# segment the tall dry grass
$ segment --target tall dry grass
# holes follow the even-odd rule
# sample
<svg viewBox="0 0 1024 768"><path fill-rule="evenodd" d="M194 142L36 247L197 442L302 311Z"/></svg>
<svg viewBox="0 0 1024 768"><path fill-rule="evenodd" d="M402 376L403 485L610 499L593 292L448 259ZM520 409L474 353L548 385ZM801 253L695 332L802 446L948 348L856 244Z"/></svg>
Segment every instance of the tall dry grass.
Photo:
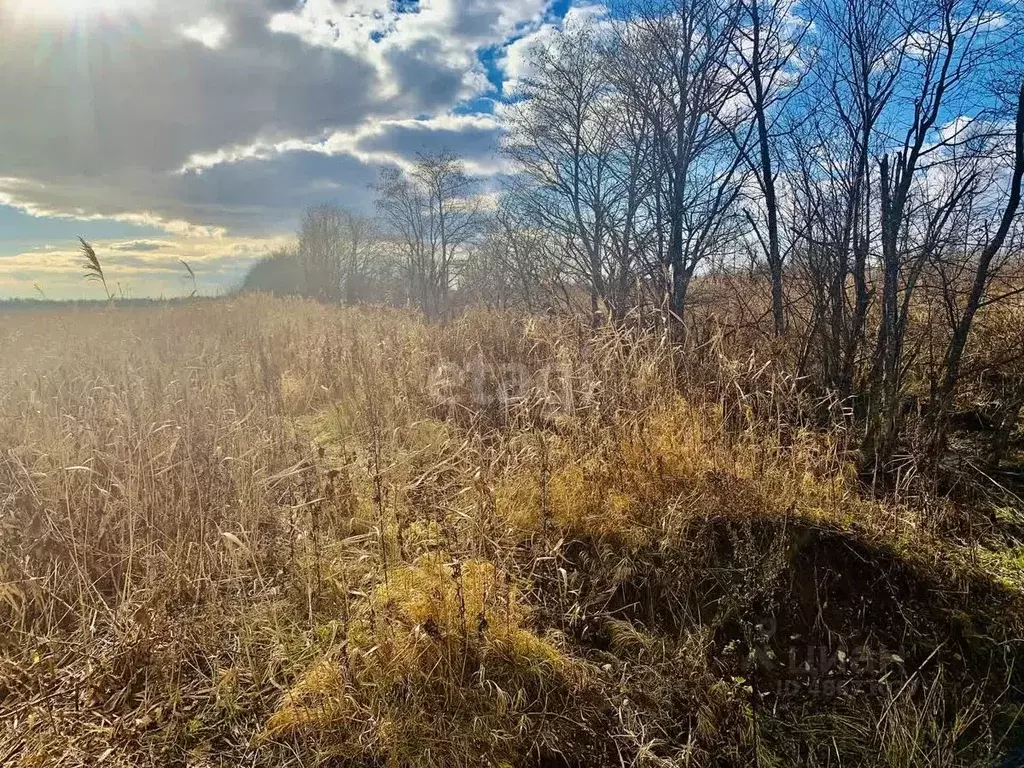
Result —
<svg viewBox="0 0 1024 768"><path fill-rule="evenodd" d="M681 356L655 333L585 327L569 319L473 313L440 327L398 310L333 308L302 301L248 297L146 309L115 307L0 316L0 765L283 765L457 766L910 765L990 764L1012 749L1019 730L1022 559L1018 551L950 537L948 506L911 496L885 504L861 498L843 425L821 430L803 416L818 408L763 354L734 355L720 336ZM798 693L789 692L785 654L805 645L845 653L856 646L893 651L872 679L841 674L827 696L797 674Z"/></svg>

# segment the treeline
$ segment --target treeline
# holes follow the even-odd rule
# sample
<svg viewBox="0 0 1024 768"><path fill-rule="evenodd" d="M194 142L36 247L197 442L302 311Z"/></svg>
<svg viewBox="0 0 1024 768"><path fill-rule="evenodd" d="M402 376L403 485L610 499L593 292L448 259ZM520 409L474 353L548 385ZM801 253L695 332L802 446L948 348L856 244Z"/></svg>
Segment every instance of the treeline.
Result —
<svg viewBox="0 0 1024 768"><path fill-rule="evenodd" d="M481 259L482 240L489 223L478 182L466 173L463 162L454 155L445 153L421 157L411 169L388 168L382 173L377 192L378 217L365 217L328 203L305 211L294 246L277 252L253 265L242 288L308 296L327 301L413 304L435 319L453 307L449 298L458 285L467 286L474 267Z"/></svg>
<svg viewBox="0 0 1024 768"><path fill-rule="evenodd" d="M905 433L908 391L927 400L917 442L932 469L946 452L950 422L965 375L996 382L1013 426L1021 410L1015 353L966 371L978 314L1015 309L1020 287L1020 195L1024 164L1024 88L1020 6L995 0L672 0L638 3L611 18L569 28L533 50L528 72L502 109L508 129L502 152L513 168L498 193L486 195L453 154L424 157L408 169L388 169L378 186L377 217L371 221L325 205L306 214L296 248L257 265L248 283L332 300L413 303L432 317L468 303L536 310L583 309L614 324L652 317L680 342L709 315L692 318L700 286L730 285L714 311L782 351L804 389L843 404L861 431L862 465L876 471L889 466Z"/></svg>

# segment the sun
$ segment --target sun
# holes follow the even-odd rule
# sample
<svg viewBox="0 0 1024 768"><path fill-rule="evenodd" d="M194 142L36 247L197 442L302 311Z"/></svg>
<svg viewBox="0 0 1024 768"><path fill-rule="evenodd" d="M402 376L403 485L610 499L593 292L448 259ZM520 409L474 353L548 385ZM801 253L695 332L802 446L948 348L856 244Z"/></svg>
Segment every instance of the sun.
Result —
<svg viewBox="0 0 1024 768"><path fill-rule="evenodd" d="M0 18L8 15L16 21L63 25L77 25L85 23L121 19L129 15L136 15L153 4L154 0L0 0Z"/></svg>

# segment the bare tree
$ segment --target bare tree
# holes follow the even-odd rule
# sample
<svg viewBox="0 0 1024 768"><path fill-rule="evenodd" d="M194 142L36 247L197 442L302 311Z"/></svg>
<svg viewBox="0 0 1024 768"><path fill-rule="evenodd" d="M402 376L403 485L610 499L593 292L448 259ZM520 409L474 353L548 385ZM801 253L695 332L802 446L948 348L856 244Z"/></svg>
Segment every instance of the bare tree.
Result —
<svg viewBox="0 0 1024 768"><path fill-rule="evenodd" d="M845 402L856 390L856 369L862 350L873 293L868 277L877 224L876 200L871 158L881 140L879 125L897 87L905 62L909 36L896 4L890 0L820 0L812 6L817 31L812 41L820 57L813 84L802 101L801 131L789 139L788 155L796 166L792 181L795 211L790 234L797 242L802 276L813 305L806 342L808 354L816 348L822 386Z"/></svg>
<svg viewBox="0 0 1024 768"><path fill-rule="evenodd" d="M341 301L352 304L370 297L374 272L379 269L382 249L377 225L375 221L332 204L324 204L309 209L304 214L298 235L297 263L301 273L299 280L302 294L328 301Z"/></svg>
<svg viewBox="0 0 1024 768"><path fill-rule="evenodd" d="M468 176L461 161L449 152L421 156L410 170L389 167L382 172L377 204L385 226L390 229L403 252L409 296L431 319L440 316L447 308L448 298L467 244L479 233L482 221L480 206L474 181Z"/></svg>
<svg viewBox="0 0 1024 768"><path fill-rule="evenodd" d="M572 306L565 293L565 285L558 273L558 259L552 257L549 233L516 211L511 200L506 195L499 203L498 209L488 219L482 240L472 253L465 270L463 285L474 298L488 306L519 309L531 312L543 311L557 305Z"/></svg>
<svg viewBox="0 0 1024 768"><path fill-rule="evenodd" d="M736 202L743 187L741 157L734 140L743 117L733 102L737 94L736 79L730 76L729 58L736 32L736 17L730 4L704 0L674 0L664 6L639 12L623 29L617 61L628 72L645 74L634 81L641 86L631 103L646 110L655 145L653 163L655 194L659 197L656 220L667 229L664 269L669 277L668 307L681 328L689 285L700 263L719 255L735 242Z"/></svg>
<svg viewBox="0 0 1024 768"><path fill-rule="evenodd" d="M383 246L377 221L372 218L352 213L343 210L342 293L345 303L352 304L374 298L375 283L381 279L384 267Z"/></svg>
<svg viewBox="0 0 1024 768"><path fill-rule="evenodd" d="M610 210L619 200L619 183L612 170L614 113L610 109L612 86L607 78L602 53L591 32L575 29L556 39L549 47L535 50L532 57L533 73L522 82L519 104L510 112L510 136L505 148L507 155L517 162L521 176L510 192L517 207L550 233L562 245L557 254L562 272L570 281L584 286L589 295L591 312L596 317L601 305L614 299L609 286L613 266L608 248L612 226Z"/></svg>
<svg viewBox="0 0 1024 768"><path fill-rule="evenodd" d="M303 217L298 235L298 261L302 273L301 282L304 294L326 301L339 301L342 295L343 269L344 260L343 245L346 215L344 211L335 205L324 204L307 210Z"/></svg>
<svg viewBox="0 0 1024 768"><path fill-rule="evenodd" d="M987 0L938 0L899 9L897 30L902 34L903 77L896 81L898 103L909 116L901 142L891 151L888 147L879 160L879 242L881 254L881 279L880 319L868 398L869 412L863 452L876 469L891 458L900 429L900 402L905 370L904 346L914 292L931 254L946 243L949 224L956 221L955 213L979 194L978 173L973 164L953 163L959 152L975 152L979 142L965 143L965 128L938 130L949 100L973 98L971 91L979 87L979 75L989 54L996 49L987 33L990 22ZM941 184L929 183L929 171L943 167L966 171Z"/></svg>
<svg viewBox="0 0 1024 768"><path fill-rule="evenodd" d="M732 39L734 58L731 67L755 128L754 142L746 142L746 126L741 124L733 136L761 195L759 208L763 209L764 235L760 231L761 222L748 213L754 231L767 260L771 281L772 311L775 333L780 336L785 329L783 272L785 253L781 240L780 212L781 208L777 186L782 125L788 114L788 108L811 64L800 59L808 54L802 47L804 39L811 27L811 21L795 18L795 0L737 0L736 34Z"/></svg>
<svg viewBox="0 0 1024 768"><path fill-rule="evenodd" d="M1013 227L1021 202L1021 186L1024 179L1024 79L1022 79L1017 95L1017 104L1013 130L1014 151L1007 198L996 228L983 244L975 264L969 290L961 310L953 281L943 281L953 330L944 358L945 374L941 386L938 404L934 414L931 450L934 460L945 451L949 417L957 391L964 356L977 313L987 304L993 304L1009 296L988 296L993 281L998 273L997 257ZM1013 413L1019 413L1021 405L1017 400ZM995 455L997 459L1000 454L998 446ZM1006 433L1000 437L1005 443ZM986 235L990 228L985 225Z"/></svg>

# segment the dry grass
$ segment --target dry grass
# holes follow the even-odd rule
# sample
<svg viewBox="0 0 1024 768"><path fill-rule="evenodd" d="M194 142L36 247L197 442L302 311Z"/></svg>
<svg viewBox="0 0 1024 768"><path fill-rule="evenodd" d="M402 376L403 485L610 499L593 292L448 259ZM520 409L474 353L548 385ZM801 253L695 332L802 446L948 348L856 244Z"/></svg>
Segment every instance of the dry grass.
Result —
<svg viewBox="0 0 1024 768"><path fill-rule="evenodd" d="M528 613L508 573L499 573L491 563L450 561L438 553L387 571L383 580L340 626L338 648L305 673L268 721L267 732L270 737L290 736L322 757L338 757L353 761L368 758L385 765L457 766L487 764L522 764L530 749L563 749L576 732L586 733L586 722L572 722L581 710L587 674L585 668L528 628ZM570 713L553 719L551 712Z"/></svg>
<svg viewBox="0 0 1024 768"><path fill-rule="evenodd" d="M842 426L823 431L799 426L806 405L793 382L757 355L725 356L721 338L681 357L653 334L584 328L571 320L471 314L440 328L393 309L343 310L305 302L250 297L144 309L122 307L11 314L0 320L0 765L336 765L393 766L989 765L1012 749L1020 730L1021 674L1012 661L1024 629L1020 552L949 534L962 510L915 494L884 503L861 499ZM855 675L821 671L834 685L788 668L790 651L805 659L807 646L845 654L862 645L901 659Z"/></svg>

